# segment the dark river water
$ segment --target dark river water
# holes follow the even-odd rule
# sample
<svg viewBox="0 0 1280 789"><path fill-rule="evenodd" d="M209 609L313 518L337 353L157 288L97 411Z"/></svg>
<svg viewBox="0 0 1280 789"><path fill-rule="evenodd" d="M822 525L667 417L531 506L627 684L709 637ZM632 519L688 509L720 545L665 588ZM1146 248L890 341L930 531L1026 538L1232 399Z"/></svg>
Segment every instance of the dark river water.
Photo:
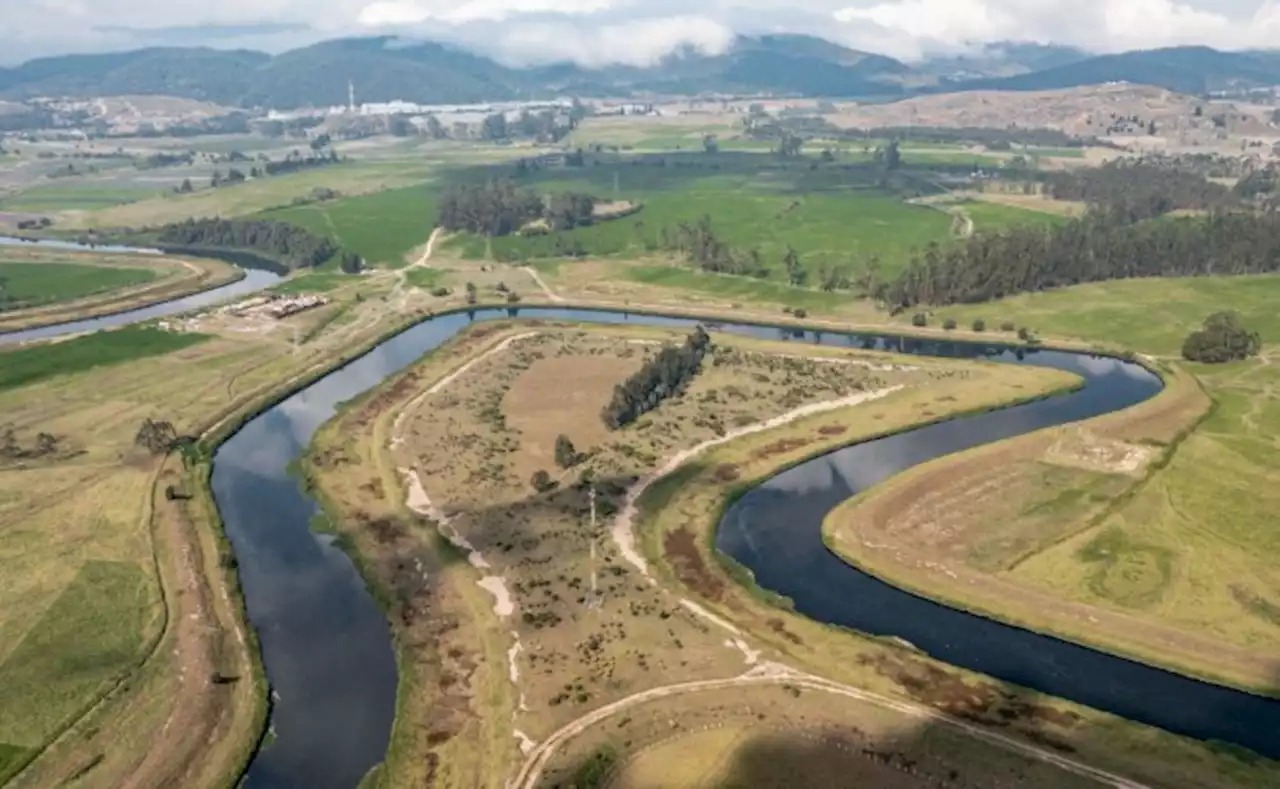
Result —
<svg viewBox="0 0 1280 789"><path fill-rule="evenodd" d="M145 307L93 318L56 324L20 331L0 333L0 346L35 340L39 340L127 325L153 319L177 314L255 292L271 286L282 279L278 267L270 261L245 253L220 254L207 251L192 254L207 257L218 257L245 268L245 276L238 281L180 298L158 303ZM88 249L100 253L126 253L136 255L163 255L163 250L107 245L88 247L76 243L52 240L28 241L0 235L0 246L31 246L40 248L84 251Z"/></svg>
<svg viewBox="0 0 1280 789"><path fill-rule="evenodd" d="M1003 625L924 600L879 581L840 561L824 547L819 529L824 515L848 496L899 471L938 456L991 441L1112 411L1147 399L1160 389L1159 379L1136 365L1079 354L1046 351L1018 354L993 346L830 333L804 334L776 328L717 322L710 330L799 342L879 348L902 352L1057 367L1083 375L1088 385L1076 393L925 428L840 450L783 473L745 496L725 515L716 544L754 572L761 586L793 598L799 611L814 618L871 633L897 636L950 663L1186 735L1232 742L1274 757L1280 756L1280 702L1193 680L1058 640ZM220 447L215 456L212 482L215 498L236 553L250 621L260 637L267 674L276 696L272 719L276 739L253 760L244 785L255 788L351 789L384 757L393 718L397 677L389 628L348 557L308 527L317 507L287 470L339 405L401 370L470 324L514 314L502 308L432 318L405 331L257 416ZM519 317L686 327L694 320L591 310L522 307Z"/></svg>

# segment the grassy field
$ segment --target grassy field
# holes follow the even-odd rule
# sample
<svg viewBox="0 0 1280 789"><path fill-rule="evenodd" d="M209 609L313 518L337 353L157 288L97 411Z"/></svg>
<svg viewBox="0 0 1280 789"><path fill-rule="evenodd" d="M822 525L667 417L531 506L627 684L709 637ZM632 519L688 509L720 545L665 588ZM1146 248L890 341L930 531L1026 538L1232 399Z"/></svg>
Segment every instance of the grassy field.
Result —
<svg viewBox="0 0 1280 789"><path fill-rule="evenodd" d="M746 302L778 303L811 311L829 311L852 299L849 294L829 293L818 290L796 288L780 283L752 278L701 273L687 268L653 265L627 266L621 273L629 280L639 283L686 291L699 292L725 299L739 299Z"/></svg>
<svg viewBox="0 0 1280 789"><path fill-rule="evenodd" d="M1088 422L1077 432L1043 433L984 448L906 473L849 504L829 526L829 538L842 553L903 585L964 605L1182 671L1272 693L1278 692L1275 657L1280 648L1280 577L1274 559L1280 552L1271 514L1279 506L1280 454L1274 438L1280 426L1276 397L1280 377L1271 361L1280 327L1273 305L1280 294L1280 276L1134 280L1086 285L938 312L964 322L976 317L1034 327L1040 335L1171 357L1177 354L1183 338L1214 310L1235 309L1263 336L1264 358L1216 366L1185 364L1170 368L1168 389L1150 404ZM865 549L863 540L897 546L883 551ZM919 571L923 566L948 567L948 573Z"/></svg>
<svg viewBox="0 0 1280 789"><path fill-rule="evenodd" d="M1048 292L1020 295L989 303L937 309L935 323L953 317L962 327L970 324L974 318L983 318L991 328L1008 319L1035 329L1041 334L1093 343L1109 343L1154 354L1177 355L1187 334L1213 312L1227 308L1239 312L1247 325L1263 334L1264 343L1280 341L1280 313L1274 308L1280 299L1280 275L1130 280L1084 285Z"/></svg>
<svg viewBox="0 0 1280 789"><path fill-rule="evenodd" d="M58 222L58 227L64 229L137 227L158 225L194 217L231 217L257 213L289 205L294 199L308 199L316 188L332 189L348 195L364 194L421 183L428 178L439 163L420 157L413 160L353 162L285 175L250 180L245 183L183 195L168 194L133 203L66 215Z"/></svg>
<svg viewBox="0 0 1280 789"><path fill-rule="evenodd" d="M628 710L613 724L597 726L577 738L551 761L540 785L634 789L741 787L787 789L798 786L863 787L986 789L998 786L1033 786L1048 789L1096 789L1098 784L969 736L957 728L918 720L863 702L814 689L783 685L700 692L676 699L654 701Z"/></svg>
<svg viewBox="0 0 1280 789"><path fill-rule="evenodd" d="M352 288L330 291L350 320L332 322L306 343L294 346L292 324L304 331L322 317L312 313L258 326L224 315L199 319L200 338L136 327L0 354L0 437L0 623L0 774L24 769L9 785L18 789L71 785L224 787L232 783L256 738L266 692L251 661L226 553L211 500L200 492L202 466L186 469L180 457L159 458L133 443L140 424L146 418L170 420L181 435L195 435L237 413L299 375L315 371L426 310L430 298L408 292L389 309L383 299L396 279L387 273L359 278L367 299L355 302ZM210 684L213 672L241 678L231 685ZM166 487L197 494L192 499L168 499Z"/></svg>
<svg viewBox="0 0 1280 789"><path fill-rule="evenodd" d="M0 306L0 331L11 331L92 317L132 309L194 293L234 281L244 276L243 270L215 259L143 255L100 254L88 252L60 253L36 248L11 249L5 253L6 262L0 262L0 293L17 302Z"/></svg>
<svg viewBox="0 0 1280 789"><path fill-rule="evenodd" d="M1050 227L1062 224L1068 221L1068 217L1056 214L1041 212L1015 206L975 200L966 200L954 204L973 220L976 232L997 231L1016 226L1036 225Z"/></svg>
<svg viewBox="0 0 1280 789"><path fill-rule="evenodd" d="M372 265L396 267L406 264L409 252L425 243L435 223L435 197L438 187L426 184L307 205L270 211L260 214L260 218L284 221L299 225L317 234L332 238L345 248L361 255Z"/></svg>
<svg viewBox="0 0 1280 789"><path fill-rule="evenodd" d="M156 271L142 268L94 266L65 262L45 262L37 263L0 261L0 310L12 310L74 300L151 282L157 277Z"/></svg>
<svg viewBox="0 0 1280 789"><path fill-rule="evenodd" d="M115 186L99 186L84 182L63 184L57 183L29 188L14 196L0 199L0 210L8 211L37 213L67 211L90 211L134 202L155 196L160 190L143 188L123 188Z"/></svg>
<svg viewBox="0 0 1280 789"><path fill-rule="evenodd" d="M619 198L643 202L644 208L636 215L552 236L484 238L462 237L451 248L468 258L529 259L552 257L557 237L578 242L591 256L648 255L659 249L662 231L709 216L717 233L738 252L758 248L775 281L786 281L782 260L788 246L794 247L814 280L821 265L845 268L851 276L876 257L887 277L909 262L911 252L929 242L949 239L952 223L948 217L925 207L907 205L894 195L868 187L866 172L835 168L813 171L804 166L781 164L766 156L727 157L725 167L740 170L727 175L710 168L714 162L693 159L696 169L608 164L584 169L577 177L565 177L562 171L526 182L540 191L574 190L613 199L616 173Z"/></svg>
<svg viewBox="0 0 1280 789"><path fill-rule="evenodd" d="M204 342L208 337L198 334L170 332L154 328L129 327L117 330L100 332L47 345L38 345L0 352L0 390L29 385L49 378L80 373L96 368L174 352Z"/></svg>
<svg viewBox="0 0 1280 789"><path fill-rule="evenodd" d="M271 288L273 292L283 294L326 293L360 281L357 277L345 273L321 271L312 271L298 274Z"/></svg>

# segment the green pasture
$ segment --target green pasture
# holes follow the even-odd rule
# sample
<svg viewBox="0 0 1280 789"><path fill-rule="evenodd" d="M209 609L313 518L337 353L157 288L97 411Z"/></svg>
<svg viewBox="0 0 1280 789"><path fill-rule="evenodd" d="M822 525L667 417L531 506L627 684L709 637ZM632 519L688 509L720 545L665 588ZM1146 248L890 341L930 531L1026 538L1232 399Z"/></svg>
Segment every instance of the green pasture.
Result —
<svg viewBox="0 0 1280 789"><path fill-rule="evenodd" d="M464 235L453 242L455 251L465 257L528 260L557 256L557 243L577 243L590 256L639 255L659 250L662 232L709 215L716 233L736 251L759 248L774 281L786 281L781 261L790 245L814 278L820 265L846 268L852 273L877 257L885 274L892 274L908 263L913 249L950 238L951 218L932 209L906 204L895 195L875 187L870 167L810 167L804 162L774 162L762 156L747 155L706 157L696 156L672 159L666 166L636 165L611 161L570 173L560 169L542 171L522 180L521 185L547 192L567 190L588 192L602 199L622 199L643 202L643 209L637 214L558 234L525 237L516 235L491 239Z"/></svg>
<svg viewBox="0 0 1280 789"><path fill-rule="evenodd" d="M997 231L1018 226L1035 225L1046 227L1054 227L1070 221L1070 217L979 200L967 200L954 203L973 220L976 232Z"/></svg>
<svg viewBox="0 0 1280 789"><path fill-rule="evenodd" d="M0 666L0 770L0 778L4 778L6 752L11 763L23 755L15 749L37 747L78 714L110 682L118 678L140 659L154 602L152 587L144 570L136 564L112 561L92 561L84 565Z"/></svg>
<svg viewBox="0 0 1280 789"><path fill-rule="evenodd" d="M332 238L344 248L360 254L370 265L396 267L404 265L409 252L427 241L435 222L437 185L421 184L413 186L299 206L270 210L258 214L257 218L289 222L303 227L314 233Z"/></svg>
<svg viewBox="0 0 1280 789"><path fill-rule="evenodd" d="M67 179L68 183L43 184L26 189L12 196L0 199L0 210L17 212L40 213L76 210L89 211L121 205L146 199L157 195L161 189L142 187L135 188L116 186L95 186L78 179Z"/></svg>
<svg viewBox="0 0 1280 789"><path fill-rule="evenodd" d="M969 325L974 318L983 318L989 327L995 327L1008 319L1046 335L1073 338L1093 343L1112 343L1154 354L1177 355L1187 334L1199 327L1205 317L1218 310L1231 309L1240 313L1245 324L1261 333L1264 343L1280 343L1280 274L1234 277L1170 278L1138 279L1096 283L1030 294L1023 294L988 303L938 308L934 324L953 317L961 327Z"/></svg>
<svg viewBox="0 0 1280 789"><path fill-rule="evenodd" d="M36 263L0 261L0 310L26 308L79 299L143 284L154 280L157 276L155 270L140 268L96 266L71 263L40 262Z"/></svg>
<svg viewBox="0 0 1280 789"><path fill-rule="evenodd" d="M0 390L23 386L51 378L181 350L209 339L209 335L171 332L149 327L129 327L118 330L98 332L55 343L24 346L17 349L0 352Z"/></svg>

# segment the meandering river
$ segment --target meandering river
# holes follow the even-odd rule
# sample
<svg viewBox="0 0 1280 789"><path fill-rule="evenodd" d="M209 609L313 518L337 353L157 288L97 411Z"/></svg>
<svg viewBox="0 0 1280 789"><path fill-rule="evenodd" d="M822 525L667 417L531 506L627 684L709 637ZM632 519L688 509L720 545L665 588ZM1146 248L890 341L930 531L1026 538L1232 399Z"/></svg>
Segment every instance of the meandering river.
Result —
<svg viewBox="0 0 1280 789"><path fill-rule="evenodd" d="M279 282L282 278L277 265L268 260L246 253L234 253L192 252L194 256L217 257L240 266L246 270L245 276L236 281L176 299L160 302L144 307L81 320L53 324L36 328L0 334L0 346L35 340L42 340L126 325L185 312L256 292ZM88 246L72 242L49 240L30 241L13 237L0 236L0 246L29 246L39 248L139 255L164 255L164 250L113 245Z"/></svg>
<svg viewBox="0 0 1280 789"><path fill-rule="evenodd" d="M897 636L950 663L1186 735L1229 742L1280 758L1280 703L1174 674L961 612L904 592L843 563L826 549L821 537L821 520L836 504L877 481L932 458L999 439L1120 409L1151 397L1161 389L1159 379L1137 365L1080 354L1046 351L1019 353L994 346L826 332L819 334L716 321L711 331L803 342L878 348L909 353L1049 366L1078 373L1088 384L1075 393L924 428L839 450L776 476L737 502L725 515L716 545L752 570L761 586L792 598L798 610L811 617L876 634ZM391 734L397 677L390 630L347 555L308 528L318 509L287 470L339 405L403 369L472 323L506 317L515 311L486 309L437 317L412 327L255 417L218 449L214 461L212 489L237 557L250 620L259 635L268 676L276 696L272 719L275 738L253 759L245 786L352 789L383 757ZM521 318L692 327L696 320L566 308L521 308Z"/></svg>

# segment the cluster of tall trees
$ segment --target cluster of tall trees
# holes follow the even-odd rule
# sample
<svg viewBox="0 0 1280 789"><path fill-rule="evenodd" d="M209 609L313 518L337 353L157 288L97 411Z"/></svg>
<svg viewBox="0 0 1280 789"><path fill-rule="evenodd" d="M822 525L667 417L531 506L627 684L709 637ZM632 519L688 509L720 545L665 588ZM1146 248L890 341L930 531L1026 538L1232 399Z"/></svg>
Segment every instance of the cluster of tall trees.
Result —
<svg viewBox="0 0 1280 789"><path fill-rule="evenodd" d="M503 236L516 232L532 220L544 219L552 230L565 230L592 224L596 198L589 195L574 193L556 193L544 198L536 193L517 189L510 180L489 182L485 184L460 184L446 189L440 200L438 223L447 230L463 230L490 236Z"/></svg>
<svg viewBox="0 0 1280 789"><path fill-rule="evenodd" d="M277 221L253 220L189 219L183 222L167 225L160 231L159 242L163 245L182 247L203 247L248 250L264 253L291 268L313 267L325 262L342 250L330 239L315 235L296 225Z"/></svg>
<svg viewBox="0 0 1280 789"><path fill-rule="evenodd" d="M310 155L303 156L295 152L291 153L281 161L266 161L262 163L255 176L262 175L269 176L280 175L336 164L341 161L336 151L330 150L326 153L319 151Z"/></svg>
<svg viewBox="0 0 1280 789"><path fill-rule="evenodd" d="M1132 161L1116 160L1101 167L1054 173L1046 177L1046 189L1055 199L1085 202L1104 207L1110 211L1122 214L1124 219L1135 221L1162 215L1178 209L1209 210L1229 207L1236 202L1230 190L1220 184L1209 181L1198 173L1147 161Z"/></svg>
<svg viewBox="0 0 1280 789"><path fill-rule="evenodd" d="M716 234L709 216L705 215L692 224L682 222L672 227L663 227L659 234L659 246L666 251L673 252L707 272L735 274L765 277L770 273L759 250L754 248L744 252L736 252Z"/></svg>
<svg viewBox="0 0 1280 789"><path fill-rule="evenodd" d="M1114 211L1096 210L1079 219L1054 228L1016 227L997 233L979 234L945 249L932 244L893 282L879 288L877 294L896 309L922 304L975 303L1009 295L1089 282L1140 277L1249 274L1280 271L1280 215L1269 213L1215 213L1202 217L1133 222Z"/></svg>
<svg viewBox="0 0 1280 789"><path fill-rule="evenodd" d="M636 420L643 414L657 407L663 400L680 394L700 371L703 359L711 345L710 335L699 325L681 346L666 346L624 383L615 387L612 399L602 412L602 420L609 429L615 430Z"/></svg>
<svg viewBox="0 0 1280 789"><path fill-rule="evenodd" d="M1229 361L1245 359L1258 354L1261 348L1260 335L1245 328L1236 313L1227 311L1213 314L1205 320L1201 329L1190 334L1183 343L1182 354L1188 360L1207 363L1223 363Z"/></svg>

